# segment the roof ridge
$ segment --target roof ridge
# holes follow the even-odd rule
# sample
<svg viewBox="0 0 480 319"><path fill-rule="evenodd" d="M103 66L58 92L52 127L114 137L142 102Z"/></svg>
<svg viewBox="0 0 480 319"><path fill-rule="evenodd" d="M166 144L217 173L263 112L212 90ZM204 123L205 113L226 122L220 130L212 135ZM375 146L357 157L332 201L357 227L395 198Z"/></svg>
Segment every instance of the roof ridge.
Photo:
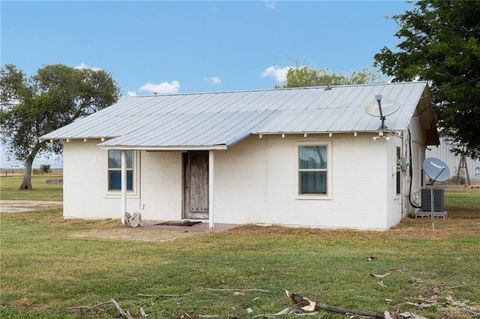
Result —
<svg viewBox="0 0 480 319"><path fill-rule="evenodd" d="M395 85L404 84L416 84L420 83L427 84L429 81L413 81L391 82L374 83L356 84L335 85L325 86L296 87L288 88L284 88L256 89L234 90L220 91L198 92L173 93L150 95L126 96L121 98L134 98L157 97L174 96L197 95L217 94L234 93L264 92L275 91L285 91L304 90L323 89L327 88L352 87L375 86Z"/></svg>

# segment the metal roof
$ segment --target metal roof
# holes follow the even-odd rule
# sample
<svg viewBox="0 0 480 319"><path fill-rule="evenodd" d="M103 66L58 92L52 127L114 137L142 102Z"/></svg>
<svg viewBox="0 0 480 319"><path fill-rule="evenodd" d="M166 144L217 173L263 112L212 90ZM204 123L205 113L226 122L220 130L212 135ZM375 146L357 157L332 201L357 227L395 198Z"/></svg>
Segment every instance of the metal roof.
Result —
<svg viewBox="0 0 480 319"><path fill-rule="evenodd" d="M427 86L427 82L394 83L324 87L204 93L125 97L115 104L105 109L41 137L48 139L108 138L99 146L107 148L143 148L147 149L190 148L208 149L225 148L252 134L341 132L377 132L380 120L365 113L365 105L374 100L375 94L383 94L383 99L397 101L401 106L397 112L387 117L386 124L389 130L393 131L406 129Z"/></svg>

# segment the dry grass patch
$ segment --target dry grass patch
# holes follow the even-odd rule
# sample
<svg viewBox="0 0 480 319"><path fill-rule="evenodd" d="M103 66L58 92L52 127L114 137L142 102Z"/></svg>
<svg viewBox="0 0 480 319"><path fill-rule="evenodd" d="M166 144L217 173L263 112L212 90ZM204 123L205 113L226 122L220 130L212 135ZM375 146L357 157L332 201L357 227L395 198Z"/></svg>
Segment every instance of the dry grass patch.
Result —
<svg viewBox="0 0 480 319"><path fill-rule="evenodd" d="M151 228L128 228L124 226L119 226L121 227L106 229L99 229L72 233L70 236L76 238L88 238L112 240L144 241L151 242L162 242L171 241L182 238L190 237L196 234L189 232Z"/></svg>
<svg viewBox="0 0 480 319"><path fill-rule="evenodd" d="M42 201L20 200L0 200L0 213L18 213L34 211L38 211L58 208L62 208L62 201Z"/></svg>
<svg viewBox="0 0 480 319"><path fill-rule="evenodd" d="M270 227L252 225L242 226L230 231L231 232L243 236L250 236L262 234L267 235L286 235L309 236L331 240L348 238L363 239L389 239L396 238L426 240L448 240L450 236L465 235L471 235L480 232L480 213L478 218L455 217L444 219L435 218L435 229L432 230L431 220L427 218L419 219L406 218L402 220L400 224L387 231L368 231L340 229L302 228L296 228L277 226L268 226Z"/></svg>

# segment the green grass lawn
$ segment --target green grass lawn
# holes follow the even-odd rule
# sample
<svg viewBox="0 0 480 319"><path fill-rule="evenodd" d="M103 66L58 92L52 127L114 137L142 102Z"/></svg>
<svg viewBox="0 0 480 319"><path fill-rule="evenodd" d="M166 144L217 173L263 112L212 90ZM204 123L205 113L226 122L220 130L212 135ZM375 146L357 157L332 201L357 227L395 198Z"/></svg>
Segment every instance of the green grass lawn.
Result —
<svg viewBox="0 0 480 319"><path fill-rule="evenodd" d="M152 242L105 240L71 237L72 233L97 229L120 229L117 221L95 221L63 220L60 210L2 215L0 226L1 261L0 276L0 318L118 318L112 305L83 315L65 310L71 306L90 305L113 298L139 319L139 308L143 307L152 318L179 318L185 311L191 315L219 315L224 318L235 315L246 318L265 313L274 313L290 305L284 294L284 289L300 293L320 302L356 309L376 311L391 310L408 310L433 318L470 318L466 313L440 308L420 310L404 302L419 295L430 297L435 286L444 295L450 294L456 299L480 300L480 200L479 191L447 191L447 202L452 218L437 221L435 231L431 231L428 220L406 220L398 227L387 232L337 231L272 227L266 228L249 226L223 233L204 234L168 242ZM270 292L247 292L243 295L234 295L232 291L213 291L204 288L251 288L266 289ZM370 273L383 274L388 272L392 274L383 279L384 288ZM363 256L377 256L377 260L369 262L363 260ZM323 318L345 318L323 312ZM245 308L253 308L253 314L247 314ZM173 293L176 297L159 296ZM153 297L138 296L147 293Z"/></svg>
<svg viewBox="0 0 480 319"><path fill-rule="evenodd" d="M476 213L480 214L480 189L446 189L445 193L447 210L450 210L454 212L458 211L465 212L469 212Z"/></svg>
<svg viewBox="0 0 480 319"><path fill-rule="evenodd" d="M32 176L32 184L33 190L23 191L18 190L23 178L22 176L4 176L0 177L0 200L63 200L63 184L47 184L45 180L50 179L61 178L62 176L48 174L46 175L36 175Z"/></svg>

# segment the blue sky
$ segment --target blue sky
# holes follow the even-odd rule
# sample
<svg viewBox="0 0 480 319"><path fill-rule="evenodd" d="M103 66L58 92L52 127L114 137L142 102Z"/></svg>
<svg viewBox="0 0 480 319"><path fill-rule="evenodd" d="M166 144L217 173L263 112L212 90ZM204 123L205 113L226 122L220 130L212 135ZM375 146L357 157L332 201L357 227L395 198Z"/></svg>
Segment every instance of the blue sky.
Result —
<svg viewBox="0 0 480 319"><path fill-rule="evenodd" d="M295 62L342 72L348 72L372 66L374 54L385 45L392 47L398 42L393 35L396 29L395 22L387 18L404 11L411 5L401 1L306 2L259 1L255 2L29 2L9 2L1 1L1 64L13 63L31 75L44 64L61 63L73 66L86 66L104 69L111 73L121 88L123 94L150 94L154 92L188 92L272 88Z"/></svg>
<svg viewBox="0 0 480 319"><path fill-rule="evenodd" d="M1 31L2 42L1 55L2 64L13 63L32 75L43 64L62 63L74 66L85 65L104 69L112 73L125 95L131 90L141 94L150 94L149 90L140 92L139 88L147 83L156 84L168 82L162 89L176 89L180 92L271 88L282 73L281 68L298 63L347 72L371 66L374 54L385 45L391 46L395 44L395 23L386 17L404 11L409 5L401 1L370 2L258 2L2 2ZM263 77L264 70L272 66L270 76Z"/></svg>

